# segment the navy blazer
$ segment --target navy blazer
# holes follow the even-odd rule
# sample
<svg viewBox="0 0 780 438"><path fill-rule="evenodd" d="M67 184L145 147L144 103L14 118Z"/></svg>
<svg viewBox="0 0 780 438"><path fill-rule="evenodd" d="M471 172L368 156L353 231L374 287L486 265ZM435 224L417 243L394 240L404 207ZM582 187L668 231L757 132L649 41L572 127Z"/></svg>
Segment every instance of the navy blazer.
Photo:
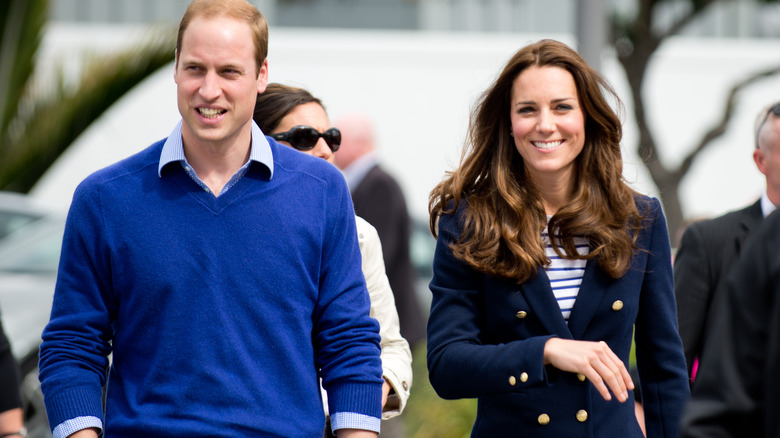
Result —
<svg viewBox="0 0 780 438"><path fill-rule="evenodd" d="M614 280L600 268L596 260L588 261L580 290L567 325L556 302L545 270L541 266L535 277L522 284L489 276L475 270L453 256L449 245L458 239L460 232L459 221L465 201L454 215L443 215L439 222L439 235L433 264L434 276L430 284L433 296L428 328L428 365L431 384L440 396L447 399L478 398L478 412L472 433L473 437L520 436L543 437L643 437L635 416L631 392L628 402L606 401L589 381L581 381L580 376L543 365L543 347L550 337L605 342L627 366L635 327L637 365L640 378L648 437L677 437L683 408L689 396L685 360L677 328L676 307L673 288L670 244L664 216L657 198L637 197L640 212L649 211L637 241L638 248L627 274Z"/></svg>

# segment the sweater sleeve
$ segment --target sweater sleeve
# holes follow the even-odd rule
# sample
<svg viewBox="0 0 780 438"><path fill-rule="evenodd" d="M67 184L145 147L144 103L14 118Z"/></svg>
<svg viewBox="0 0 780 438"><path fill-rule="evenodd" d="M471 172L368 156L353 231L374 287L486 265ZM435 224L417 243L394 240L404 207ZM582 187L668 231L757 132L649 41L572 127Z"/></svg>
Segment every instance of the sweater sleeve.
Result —
<svg viewBox="0 0 780 438"><path fill-rule="evenodd" d="M103 227L100 211L100 199L96 191L83 182L76 191L67 219L50 321L43 332L40 353L39 373L50 425L53 428L67 420L79 417L90 417L103 418L101 397L109 363L108 356L111 351L113 301L109 288L108 254L100 232Z"/></svg>
<svg viewBox="0 0 780 438"><path fill-rule="evenodd" d="M331 188L321 217L325 218L323 251L320 278L320 293L314 316L313 334L317 366L320 370L323 387L328 393L329 412L333 418L341 413L349 413L381 419L381 396L382 376L379 341L379 327L377 322L369 316L370 301L361 269L361 257L356 233L355 217L346 183L341 176L336 174L330 181Z"/></svg>

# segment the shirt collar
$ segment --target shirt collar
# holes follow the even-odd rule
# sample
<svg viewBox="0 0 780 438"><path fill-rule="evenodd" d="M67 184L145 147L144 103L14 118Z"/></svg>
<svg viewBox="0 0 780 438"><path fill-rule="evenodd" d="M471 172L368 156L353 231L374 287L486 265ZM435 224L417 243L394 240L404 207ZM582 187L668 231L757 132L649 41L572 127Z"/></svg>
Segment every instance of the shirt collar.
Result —
<svg viewBox="0 0 780 438"><path fill-rule="evenodd" d="M769 199L765 189L762 194L760 202L762 211L764 217L766 217L771 213L777 208Z"/></svg>
<svg viewBox="0 0 780 438"><path fill-rule="evenodd" d="M184 154L182 136L182 123L181 119L166 140L163 146L158 166L158 176L161 176L162 169L168 164L175 162L187 162L186 158ZM273 155L269 144L265 136L256 123L252 121L251 143L249 161L254 161L264 165L268 168L271 176L273 176Z"/></svg>
<svg viewBox="0 0 780 438"><path fill-rule="evenodd" d="M347 182L350 191L354 190L360 183L366 175L377 163L377 159L376 152L371 151L356 159L348 166L342 170L344 177Z"/></svg>

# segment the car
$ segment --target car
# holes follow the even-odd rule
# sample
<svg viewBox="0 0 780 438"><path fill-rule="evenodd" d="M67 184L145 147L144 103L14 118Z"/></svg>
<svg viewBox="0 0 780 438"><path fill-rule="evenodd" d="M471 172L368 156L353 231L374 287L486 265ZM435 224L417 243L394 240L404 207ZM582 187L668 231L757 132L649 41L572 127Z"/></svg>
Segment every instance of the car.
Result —
<svg viewBox="0 0 780 438"><path fill-rule="evenodd" d="M0 239L0 317L13 352L19 363L22 375L21 390L25 413L25 425L28 430L28 437L42 438L51 436L38 380L38 353L42 332L49 319L56 280L58 263L65 222L64 214L45 214L28 221Z"/></svg>
<svg viewBox="0 0 780 438"><path fill-rule="evenodd" d="M45 216L47 212L45 208L28 196L20 193L0 191L0 239L20 228Z"/></svg>

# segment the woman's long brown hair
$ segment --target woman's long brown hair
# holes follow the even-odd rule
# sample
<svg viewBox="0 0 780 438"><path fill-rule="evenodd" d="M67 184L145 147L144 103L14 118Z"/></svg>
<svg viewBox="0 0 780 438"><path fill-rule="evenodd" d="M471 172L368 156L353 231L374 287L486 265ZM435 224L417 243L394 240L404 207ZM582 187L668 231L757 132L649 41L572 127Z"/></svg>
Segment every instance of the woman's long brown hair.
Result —
<svg viewBox="0 0 780 438"><path fill-rule="evenodd" d="M461 232L459 240L450 245L454 255L476 269L487 274L523 282L535 275L537 268L549 263L541 236L547 220L541 197L526 172L524 163L511 136L510 108L511 90L514 81L528 66L555 67L567 70L574 78L585 119L585 145L576 160L576 183L568 204L558 210L549 221L549 234L561 256L574 259L597 258L599 264L613 279L622 276L628 269L636 247L635 241L643 217L636 208L635 193L623 180L620 144L622 131L619 118L604 95L614 97L614 104L620 107L621 103L609 84L573 50L564 44L553 40L543 40L520 49L509 61L492 86L483 93L471 115L468 137L458 169L446 174L445 179L434 188L429 197L430 229L436 237L438 220L442 215L454 213L462 201L466 203L460 224ZM583 257L576 252L574 236L586 237L590 245L590 253Z"/></svg>

